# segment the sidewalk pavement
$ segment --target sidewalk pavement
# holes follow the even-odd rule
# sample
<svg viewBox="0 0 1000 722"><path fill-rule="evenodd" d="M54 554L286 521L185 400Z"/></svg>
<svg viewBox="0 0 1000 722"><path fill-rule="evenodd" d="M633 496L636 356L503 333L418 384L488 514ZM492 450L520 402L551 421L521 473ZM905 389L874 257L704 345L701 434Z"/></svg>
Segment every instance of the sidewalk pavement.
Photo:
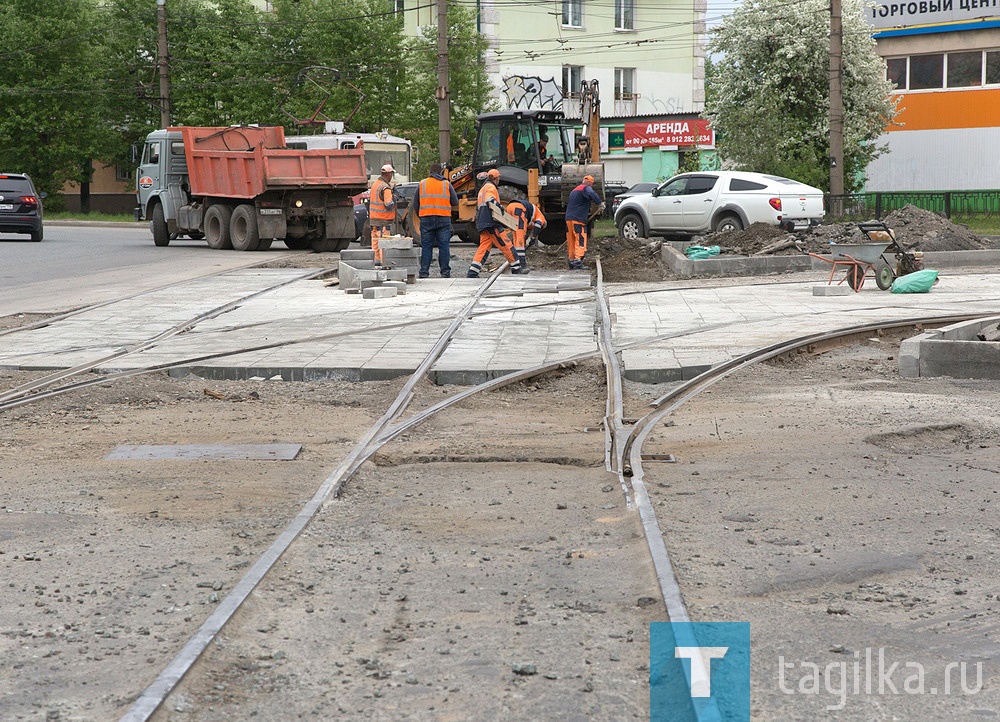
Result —
<svg viewBox="0 0 1000 722"><path fill-rule="evenodd" d="M45 371L95 363L99 373L173 363L172 375L196 374L211 379L366 380L390 379L412 373L482 281L474 279L423 279L408 286L406 295L371 301L316 280L299 280L310 271L301 269L240 269L94 308L35 330L0 335L0 368ZM943 276L929 294L895 295L867 283L859 294L814 297L812 287L825 285L827 273L815 272L778 277L641 284L608 284L615 347L620 348L626 379L648 383L680 381L753 349L812 333L879 320L978 312L995 313L1000 292L1000 275L975 272ZM434 383L473 384L513 371L597 351L595 328L600 316L587 274L534 272L529 276L501 275L431 370ZM154 347L114 359L111 355L238 299L245 299L238 307L157 343ZM250 297L284 280L294 283ZM671 338L641 345L630 345L668 334Z"/></svg>

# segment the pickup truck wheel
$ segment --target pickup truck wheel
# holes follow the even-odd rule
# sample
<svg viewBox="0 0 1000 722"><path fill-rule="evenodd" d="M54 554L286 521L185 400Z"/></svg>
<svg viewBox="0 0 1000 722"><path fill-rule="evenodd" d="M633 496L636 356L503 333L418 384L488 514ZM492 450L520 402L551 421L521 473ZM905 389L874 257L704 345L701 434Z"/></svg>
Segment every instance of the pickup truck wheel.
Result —
<svg viewBox="0 0 1000 722"><path fill-rule="evenodd" d="M256 210L254 206L249 204L241 204L233 211L230 222L230 235L233 248L240 251L257 251L259 244L259 230L256 217Z"/></svg>
<svg viewBox="0 0 1000 722"><path fill-rule="evenodd" d="M204 217L204 229L207 243L211 248L219 250L232 249L232 244L230 233L230 223L233 211L230 207L222 204L216 204L209 207Z"/></svg>
<svg viewBox="0 0 1000 722"><path fill-rule="evenodd" d="M726 232L743 231L743 225L738 216L731 214L725 214L716 219L713 229L716 232Z"/></svg>
<svg viewBox="0 0 1000 722"><path fill-rule="evenodd" d="M634 240L646 237L646 230L643 222L640 216L634 213L625 213L617 223L620 236L626 240Z"/></svg>
<svg viewBox="0 0 1000 722"><path fill-rule="evenodd" d="M155 245L159 247L165 247L169 245L170 241L170 234L165 220L163 207L161 203L156 203L153 207L151 217L150 225Z"/></svg>

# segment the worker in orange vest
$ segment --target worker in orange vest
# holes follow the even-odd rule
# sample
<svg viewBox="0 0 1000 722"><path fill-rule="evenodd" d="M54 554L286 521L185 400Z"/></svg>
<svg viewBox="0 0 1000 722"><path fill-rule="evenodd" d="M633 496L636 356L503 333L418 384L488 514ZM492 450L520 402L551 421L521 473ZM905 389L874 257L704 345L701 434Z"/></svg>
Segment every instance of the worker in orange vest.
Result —
<svg viewBox="0 0 1000 722"><path fill-rule="evenodd" d="M438 258L441 278L451 278L450 257L450 240L452 232L451 222L452 208L458 206L458 198L453 186L443 175L443 167L441 163L433 163L430 167L430 176L420 182L413 198L410 212L416 214L419 219L419 232L421 247L419 278L428 278L433 255L434 246L438 247Z"/></svg>
<svg viewBox="0 0 1000 722"><path fill-rule="evenodd" d="M382 253L379 247L379 238L386 237L392 235L396 209L391 183L395 170L391 164L386 164L381 167L380 177L376 179L371 189L369 203L369 215L371 231L371 242L374 253L375 265L382 265Z"/></svg>
<svg viewBox="0 0 1000 722"><path fill-rule="evenodd" d="M513 251L520 263L522 269L527 269L526 247L537 242L539 234L546 227L547 222L539 207L526 200L515 200L507 205L506 212L518 219L518 226L511 231Z"/></svg>
<svg viewBox="0 0 1000 722"><path fill-rule="evenodd" d="M467 274L467 278L478 278L480 273L492 247L498 248L510 264L512 274L528 273L528 269L522 269L519 261L515 256L508 241L505 237L503 224L493 218L491 207L501 207L498 188L496 184L500 177L499 171L494 168L476 177L486 180L477 196L477 215L476 220L477 228L480 232L480 243Z"/></svg>

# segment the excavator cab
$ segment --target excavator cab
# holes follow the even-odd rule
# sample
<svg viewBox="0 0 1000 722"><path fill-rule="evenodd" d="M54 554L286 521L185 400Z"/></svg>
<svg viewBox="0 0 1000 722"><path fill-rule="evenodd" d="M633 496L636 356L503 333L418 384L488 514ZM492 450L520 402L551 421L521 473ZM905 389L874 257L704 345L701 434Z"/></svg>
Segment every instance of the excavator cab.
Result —
<svg viewBox="0 0 1000 722"><path fill-rule="evenodd" d="M525 171L535 169L544 174L558 174L561 165L572 157L568 151L566 128L549 123L538 122L533 115L527 116L521 113L495 113L480 120L472 166L478 169L507 166Z"/></svg>

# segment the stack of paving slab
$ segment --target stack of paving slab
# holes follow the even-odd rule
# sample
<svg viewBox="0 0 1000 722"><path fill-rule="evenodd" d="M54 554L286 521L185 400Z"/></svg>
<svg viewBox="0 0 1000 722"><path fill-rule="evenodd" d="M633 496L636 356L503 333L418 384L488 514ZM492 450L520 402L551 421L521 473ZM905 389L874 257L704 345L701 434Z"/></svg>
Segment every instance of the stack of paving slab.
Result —
<svg viewBox="0 0 1000 722"><path fill-rule="evenodd" d="M406 284L414 282L418 271L420 249L414 248L412 238L399 236L380 239L380 246L383 256L383 266L376 267L374 261L374 251L369 249L346 249L340 252L339 275L339 286L347 293L361 293L365 299L389 298L406 292Z"/></svg>

